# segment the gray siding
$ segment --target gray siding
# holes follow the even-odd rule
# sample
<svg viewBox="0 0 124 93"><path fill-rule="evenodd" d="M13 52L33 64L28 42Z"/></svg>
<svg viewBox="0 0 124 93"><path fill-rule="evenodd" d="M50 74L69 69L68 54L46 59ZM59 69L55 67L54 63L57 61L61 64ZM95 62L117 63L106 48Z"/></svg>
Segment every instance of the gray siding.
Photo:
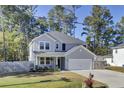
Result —
<svg viewBox="0 0 124 93"><path fill-rule="evenodd" d="M86 50L82 48L79 48L77 49L73 52L68 55L67 54L68 59L93 59L95 57L93 55Z"/></svg>

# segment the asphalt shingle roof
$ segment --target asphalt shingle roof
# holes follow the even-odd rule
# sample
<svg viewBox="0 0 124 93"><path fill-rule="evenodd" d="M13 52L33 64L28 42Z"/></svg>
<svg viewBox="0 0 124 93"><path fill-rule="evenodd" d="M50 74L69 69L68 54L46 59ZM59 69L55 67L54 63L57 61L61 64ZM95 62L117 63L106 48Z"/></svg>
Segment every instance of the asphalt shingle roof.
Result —
<svg viewBox="0 0 124 93"><path fill-rule="evenodd" d="M77 38L75 38L71 36L67 35L62 32L54 31L50 31L52 32L48 32L47 34L57 40L63 43L70 43L68 44L73 43L71 44L75 43L77 44L81 44L86 45L84 44L86 43L81 40Z"/></svg>

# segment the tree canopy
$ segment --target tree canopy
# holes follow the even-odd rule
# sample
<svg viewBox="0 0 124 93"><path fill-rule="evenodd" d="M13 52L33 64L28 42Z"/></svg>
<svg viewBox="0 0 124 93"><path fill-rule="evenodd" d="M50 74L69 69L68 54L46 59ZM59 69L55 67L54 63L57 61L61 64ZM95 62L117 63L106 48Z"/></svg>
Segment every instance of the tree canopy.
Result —
<svg viewBox="0 0 124 93"><path fill-rule="evenodd" d="M81 25L83 29L82 34L81 32L82 38L85 34L86 38L87 48L91 51L98 55L105 55L111 53L111 47L120 44L124 42L124 17L123 17L116 23L113 22L113 15L111 15L111 11L104 6L97 5L93 6L92 5L92 10L90 11L90 15L85 17L85 19L81 22L77 22L78 18L76 15L76 10L84 6L70 5L57 5L52 7L48 12L48 17L43 17L41 12L41 16L35 16L35 15L37 11L37 6L25 5L27 6L17 5L13 5L9 6L7 5L5 6L0 6L0 57L0 61L8 61L23 60L28 60L28 45L31 40L36 37L44 33L51 31L56 31L63 32L68 35L73 36L75 36L75 32L76 24L80 24ZM5 59L5 54L6 56L6 60Z"/></svg>
<svg viewBox="0 0 124 93"><path fill-rule="evenodd" d="M72 6L74 5L70 6L66 6L58 5L56 6L55 6L49 11L48 16L49 21L47 22L49 22L49 26L51 31L57 31L61 32L61 31L65 33L66 34L68 34L72 36L74 35L74 30L76 27L75 26L75 22L77 22L77 18L75 14L76 9L80 8L80 6Z"/></svg>
<svg viewBox="0 0 124 93"><path fill-rule="evenodd" d="M87 35L86 40L87 45L88 43L88 48L96 54L101 55L103 55L108 54L110 46L113 45L113 41L115 37L115 32L113 28L113 24L114 24L112 19L113 17L110 12L110 10L105 7L101 6L93 6L92 8L91 15L86 17L83 22L84 25L82 35L85 35L83 34Z"/></svg>

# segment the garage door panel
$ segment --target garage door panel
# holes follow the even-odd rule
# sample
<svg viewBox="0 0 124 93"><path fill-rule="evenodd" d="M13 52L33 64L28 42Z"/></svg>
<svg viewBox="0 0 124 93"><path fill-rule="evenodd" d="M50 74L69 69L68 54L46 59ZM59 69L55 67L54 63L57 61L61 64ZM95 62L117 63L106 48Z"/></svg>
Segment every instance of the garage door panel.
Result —
<svg viewBox="0 0 124 93"><path fill-rule="evenodd" d="M87 70L91 68L92 64L92 59L69 59L68 65L68 69L71 70Z"/></svg>

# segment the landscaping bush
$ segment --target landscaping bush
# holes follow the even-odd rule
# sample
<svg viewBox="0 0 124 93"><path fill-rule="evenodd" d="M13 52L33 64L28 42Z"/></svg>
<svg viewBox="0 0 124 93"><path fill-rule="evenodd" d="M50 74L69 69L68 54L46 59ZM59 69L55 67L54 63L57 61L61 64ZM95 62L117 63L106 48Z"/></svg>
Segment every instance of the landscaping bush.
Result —
<svg viewBox="0 0 124 93"><path fill-rule="evenodd" d="M49 68L45 66L43 69L44 72L45 70L45 72L49 70Z"/></svg>
<svg viewBox="0 0 124 93"><path fill-rule="evenodd" d="M50 66L48 70L48 72L54 72L54 68L53 68Z"/></svg>
<svg viewBox="0 0 124 93"><path fill-rule="evenodd" d="M47 66L43 67L36 65L35 66L35 70L33 66L33 68L30 68L30 72L49 72L60 71L60 69L56 66L54 69L52 66L48 67Z"/></svg>
<svg viewBox="0 0 124 93"><path fill-rule="evenodd" d="M41 67L39 67L38 72L42 72L43 70L43 68Z"/></svg>
<svg viewBox="0 0 124 93"><path fill-rule="evenodd" d="M42 72L43 70L43 68L37 65L35 65L35 69L33 68L30 69L30 72Z"/></svg>
<svg viewBox="0 0 124 93"><path fill-rule="evenodd" d="M58 67L57 65L54 70L55 71L61 71Z"/></svg>

